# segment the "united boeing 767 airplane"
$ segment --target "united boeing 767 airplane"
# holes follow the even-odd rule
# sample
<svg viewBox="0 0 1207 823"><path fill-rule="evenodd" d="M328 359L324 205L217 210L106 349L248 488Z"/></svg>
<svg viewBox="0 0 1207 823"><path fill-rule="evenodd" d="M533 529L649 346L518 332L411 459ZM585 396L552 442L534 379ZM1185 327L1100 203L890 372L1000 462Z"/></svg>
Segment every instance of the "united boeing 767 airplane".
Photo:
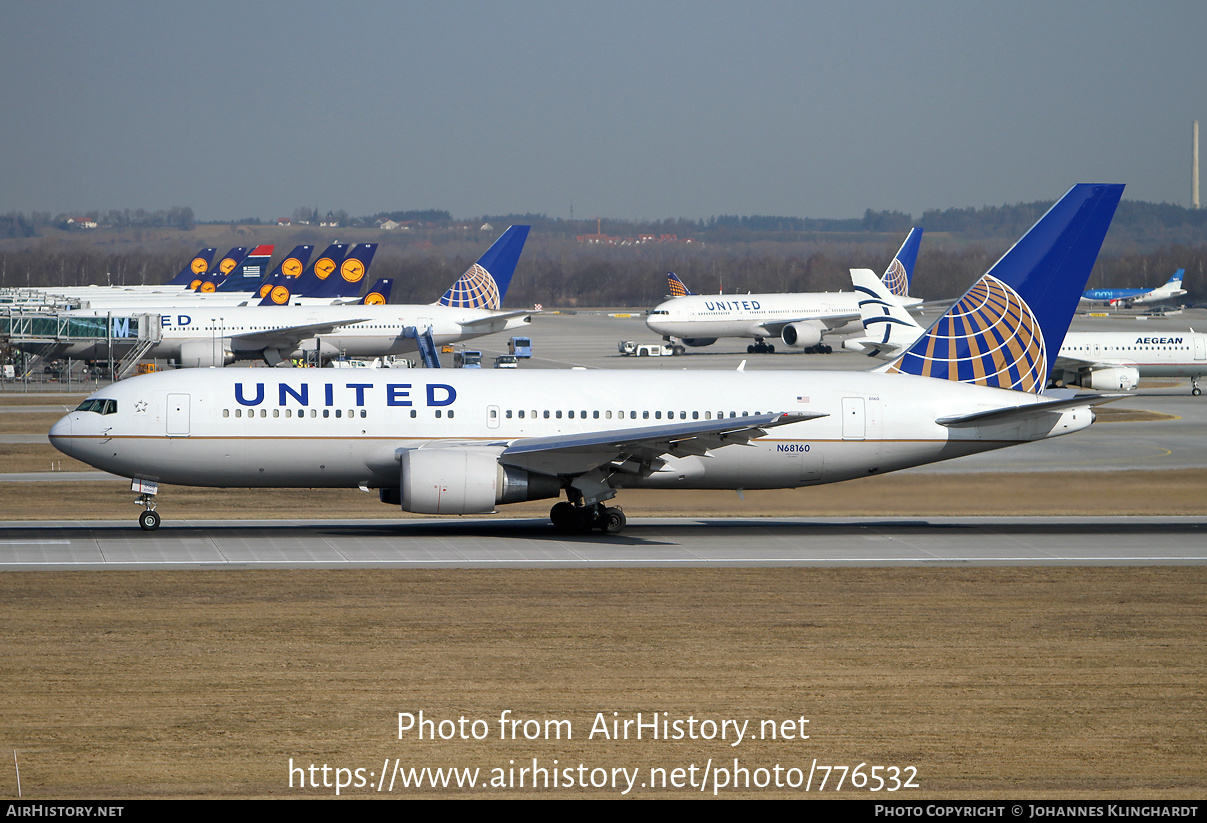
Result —
<svg viewBox="0 0 1207 823"><path fill-rule="evenodd" d="M1077 184L906 352L878 371L677 371L379 372L349 376L332 370L211 369L140 376L101 389L53 426L49 439L59 450L101 469L131 478L144 509L139 522L145 530L159 527L156 497L160 483L218 487L358 487L378 490L382 501L412 512L435 514L489 513L499 504L565 496L549 513L557 528L617 532L626 524L624 512L607 502L625 488L758 489L801 487L873 475L1080 431L1095 419L1091 407L1112 397L1042 394L1050 359L1059 348L1121 196L1122 185Z"/></svg>

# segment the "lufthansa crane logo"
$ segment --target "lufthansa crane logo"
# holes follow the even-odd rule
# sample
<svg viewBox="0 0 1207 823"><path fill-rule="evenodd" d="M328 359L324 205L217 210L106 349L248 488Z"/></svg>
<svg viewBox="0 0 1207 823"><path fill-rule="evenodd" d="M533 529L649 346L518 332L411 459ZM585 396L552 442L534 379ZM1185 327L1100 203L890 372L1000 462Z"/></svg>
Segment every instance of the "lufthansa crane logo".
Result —
<svg viewBox="0 0 1207 823"><path fill-rule="evenodd" d="M237 263L233 258L228 257L223 259L219 267L220 271L225 275L229 275L232 270L236 267Z"/></svg>
<svg viewBox="0 0 1207 823"><path fill-rule="evenodd" d="M282 273L289 277L296 277L302 273L304 267L298 259L291 257L285 260L281 266Z"/></svg>
<svg viewBox="0 0 1207 823"><path fill-rule="evenodd" d="M336 269L336 264L329 258L325 257L317 261L314 267L315 274L320 280L324 280Z"/></svg>
<svg viewBox="0 0 1207 823"><path fill-rule="evenodd" d="M197 275L201 275L205 273L208 267L207 261L201 257L196 257L191 261L190 268L191 272Z"/></svg>
<svg viewBox="0 0 1207 823"><path fill-rule="evenodd" d="M264 298L272 289L272 284L266 283L259 288L258 295L260 298Z"/></svg>
<svg viewBox="0 0 1207 823"><path fill-rule="evenodd" d="M372 292L366 295L363 302L367 305L380 305L386 303L384 296L377 292Z"/></svg>
<svg viewBox="0 0 1207 823"><path fill-rule="evenodd" d="M212 281L205 281L201 286L200 291L206 293L210 293L216 291L216 284Z"/></svg>
<svg viewBox="0 0 1207 823"><path fill-rule="evenodd" d="M284 305L288 303L290 297L290 293L289 289L281 285L277 285L271 289L271 299L274 304L279 305Z"/></svg>
<svg viewBox="0 0 1207 823"><path fill-rule="evenodd" d="M363 277L365 273L365 266L360 260L353 258L344 261L340 269L340 273L344 280L350 283L359 282Z"/></svg>
<svg viewBox="0 0 1207 823"><path fill-rule="evenodd" d="M190 282L189 290L197 290L201 283L201 279L197 278Z"/></svg>

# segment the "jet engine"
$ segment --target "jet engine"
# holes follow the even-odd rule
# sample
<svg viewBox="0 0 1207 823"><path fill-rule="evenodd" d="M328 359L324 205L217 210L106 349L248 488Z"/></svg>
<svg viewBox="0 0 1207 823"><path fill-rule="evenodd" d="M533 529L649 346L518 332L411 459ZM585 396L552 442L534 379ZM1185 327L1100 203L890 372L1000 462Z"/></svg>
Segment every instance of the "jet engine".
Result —
<svg viewBox="0 0 1207 823"><path fill-rule="evenodd" d="M1139 370L1135 367L1118 366L1114 367L1097 369L1082 372L1077 383L1083 387L1103 391L1130 391L1138 385L1139 379Z"/></svg>
<svg viewBox="0 0 1207 823"><path fill-rule="evenodd" d="M490 513L499 504L556 497L560 494L561 484L556 477L532 473L525 470L500 464L495 454L455 448L414 449L403 452L401 459L399 504L403 510L416 513L447 514ZM393 503L393 496L382 489L382 500Z"/></svg>
<svg viewBox="0 0 1207 823"><path fill-rule="evenodd" d="M182 342L179 358L179 365L184 368L195 368L218 367L233 363L235 359L228 340L221 339L195 340Z"/></svg>
<svg viewBox="0 0 1207 823"><path fill-rule="evenodd" d="M781 333L781 339L785 345L798 348L806 348L818 345L822 337L822 330L814 325L807 323L793 323L785 326Z"/></svg>
<svg viewBox="0 0 1207 823"><path fill-rule="evenodd" d="M717 338L685 338L681 340L686 346L695 347L703 347L711 345L715 343Z"/></svg>

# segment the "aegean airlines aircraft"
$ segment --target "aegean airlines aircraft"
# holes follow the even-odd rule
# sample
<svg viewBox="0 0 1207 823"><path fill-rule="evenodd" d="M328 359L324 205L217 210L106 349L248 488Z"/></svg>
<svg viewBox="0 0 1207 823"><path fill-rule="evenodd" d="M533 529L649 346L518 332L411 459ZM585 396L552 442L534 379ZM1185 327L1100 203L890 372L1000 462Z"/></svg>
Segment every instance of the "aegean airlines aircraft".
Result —
<svg viewBox="0 0 1207 823"><path fill-rule="evenodd" d="M822 343L823 334L859 321L859 295L852 292L757 294L700 295L692 293L675 277L670 283L672 295L682 289L684 295L673 297L650 310L647 316L647 326L667 340L695 347L712 345L719 337L755 338L755 343L747 347L748 353L774 353L775 345L765 342L767 338L779 338L784 345L811 353L829 353L830 348ZM885 273L883 282L907 305L914 305L922 301L908 297L908 287L923 230L915 227L910 233Z"/></svg>
<svg viewBox="0 0 1207 823"><path fill-rule="evenodd" d="M53 426L49 439L59 450L101 469L131 478L144 509L139 522L145 530L159 526L156 498L160 483L218 487L358 487L378 490L382 501L412 512L439 514L491 513L501 503L567 496L551 510L557 528L616 532L625 526L624 512L606 503L624 488L761 489L808 486L867 476L1079 431L1095 419L1091 407L1112 397L1041 394L1051 353L1059 349L1122 192L1122 185L1077 184L902 356L878 372L716 371L432 371L341 374L333 370L213 369L139 376L99 390Z"/></svg>

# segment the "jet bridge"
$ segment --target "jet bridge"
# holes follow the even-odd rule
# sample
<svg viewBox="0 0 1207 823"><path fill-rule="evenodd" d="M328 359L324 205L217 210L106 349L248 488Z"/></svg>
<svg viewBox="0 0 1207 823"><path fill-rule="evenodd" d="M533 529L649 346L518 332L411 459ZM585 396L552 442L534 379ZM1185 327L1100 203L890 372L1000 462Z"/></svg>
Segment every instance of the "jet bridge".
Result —
<svg viewBox="0 0 1207 823"><path fill-rule="evenodd" d="M33 355L26 363L27 371L44 360L62 357L76 357L90 360L119 359L114 371L115 380L128 376L138 361L162 339L161 315L149 313L130 315L83 316L50 312L32 312L10 309L0 309L0 337L15 348Z"/></svg>

